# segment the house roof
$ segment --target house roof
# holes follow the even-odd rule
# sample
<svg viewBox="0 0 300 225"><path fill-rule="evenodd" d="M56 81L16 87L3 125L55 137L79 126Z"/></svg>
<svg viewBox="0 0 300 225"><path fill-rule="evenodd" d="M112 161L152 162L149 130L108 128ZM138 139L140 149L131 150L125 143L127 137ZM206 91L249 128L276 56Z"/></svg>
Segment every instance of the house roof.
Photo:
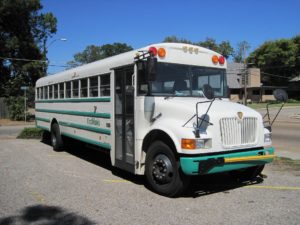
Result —
<svg viewBox="0 0 300 225"><path fill-rule="evenodd" d="M241 76L240 75L244 73L245 68L243 63L228 63L227 66L227 73L226 71L227 77L227 82L230 89L239 89L242 87L239 81L240 78L241 80Z"/></svg>

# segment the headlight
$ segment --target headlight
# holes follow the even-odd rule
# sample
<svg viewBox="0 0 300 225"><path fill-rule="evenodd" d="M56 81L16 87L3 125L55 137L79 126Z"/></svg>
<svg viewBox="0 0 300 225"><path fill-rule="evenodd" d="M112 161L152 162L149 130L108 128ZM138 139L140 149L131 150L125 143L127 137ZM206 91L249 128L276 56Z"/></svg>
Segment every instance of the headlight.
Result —
<svg viewBox="0 0 300 225"><path fill-rule="evenodd" d="M272 141L272 133L265 133L264 136L264 142L267 143L271 143Z"/></svg>

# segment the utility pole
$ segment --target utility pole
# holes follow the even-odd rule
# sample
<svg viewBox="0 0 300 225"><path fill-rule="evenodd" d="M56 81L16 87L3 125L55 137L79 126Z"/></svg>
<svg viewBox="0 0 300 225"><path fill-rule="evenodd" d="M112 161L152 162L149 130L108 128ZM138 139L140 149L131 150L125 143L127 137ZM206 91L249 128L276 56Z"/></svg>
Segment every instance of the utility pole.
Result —
<svg viewBox="0 0 300 225"><path fill-rule="evenodd" d="M244 105L247 105L247 87L248 81L247 83L248 79L248 72L246 60L246 45L245 43L243 47L244 55Z"/></svg>
<svg viewBox="0 0 300 225"><path fill-rule="evenodd" d="M21 90L25 91L24 92L24 113L25 125L27 121L27 114L26 116L27 108L27 101L26 97L27 99L26 95L26 91L30 88L27 86L21 86Z"/></svg>

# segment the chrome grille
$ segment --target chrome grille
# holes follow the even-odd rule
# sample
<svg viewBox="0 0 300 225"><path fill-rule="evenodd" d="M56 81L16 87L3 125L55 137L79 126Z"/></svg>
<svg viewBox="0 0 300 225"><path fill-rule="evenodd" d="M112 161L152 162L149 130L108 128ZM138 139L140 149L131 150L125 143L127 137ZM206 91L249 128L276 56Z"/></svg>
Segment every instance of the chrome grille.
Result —
<svg viewBox="0 0 300 225"><path fill-rule="evenodd" d="M224 147L231 147L248 146L255 145L257 141L257 118L253 117L245 117L242 119L240 119L236 117L231 117L233 118L224 118L220 119L220 125L221 137L222 143Z"/></svg>

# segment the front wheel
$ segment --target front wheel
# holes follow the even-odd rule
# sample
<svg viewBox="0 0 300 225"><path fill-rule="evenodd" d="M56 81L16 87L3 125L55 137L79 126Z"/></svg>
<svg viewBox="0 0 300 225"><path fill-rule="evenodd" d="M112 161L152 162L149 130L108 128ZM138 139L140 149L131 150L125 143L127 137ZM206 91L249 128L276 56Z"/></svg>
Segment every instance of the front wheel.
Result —
<svg viewBox="0 0 300 225"><path fill-rule="evenodd" d="M189 177L185 176L179 168L179 164L175 157L173 152L168 145L160 141L155 141L149 148L147 152L146 158L146 162L145 173L149 186L156 192L162 195L173 197L179 195L188 185L189 181Z"/></svg>

